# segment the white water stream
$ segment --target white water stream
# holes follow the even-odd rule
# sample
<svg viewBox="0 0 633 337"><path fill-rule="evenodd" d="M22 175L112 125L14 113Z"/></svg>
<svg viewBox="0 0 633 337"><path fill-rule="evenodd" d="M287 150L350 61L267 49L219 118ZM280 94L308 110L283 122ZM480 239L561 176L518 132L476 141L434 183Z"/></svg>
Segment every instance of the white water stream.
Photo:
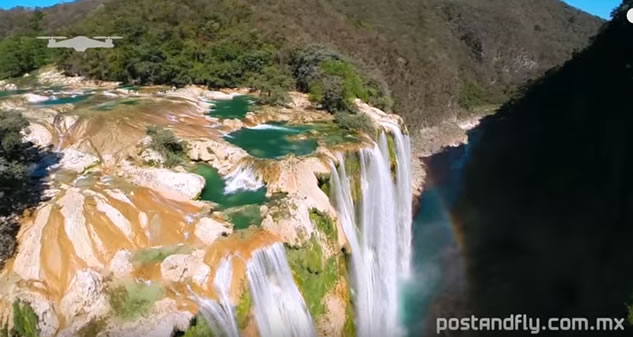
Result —
<svg viewBox="0 0 633 337"><path fill-rule="evenodd" d="M194 298L200 308L200 314L209 324L216 337L240 337L239 330L236 321L235 311L231 302L229 294L232 281L232 257L222 259L216 273L214 280L214 288L218 297L218 301L200 297L194 294Z"/></svg>
<svg viewBox="0 0 633 337"><path fill-rule="evenodd" d="M277 243L270 246L256 250L247 265L247 270L250 289L254 304L254 311L260 337L316 337L313 321L301 294L297 288L287 261L283 244Z"/></svg>
<svg viewBox="0 0 633 337"><path fill-rule="evenodd" d="M352 198L352 187L347 173L343 156L339 156L339 166L332 165L332 196L343 228L352 250L351 257L352 287L354 291L357 337L368 337L400 336L404 334L398 315L400 284L410 275L411 243L411 209L412 195L411 190L410 145L408 136L402 134L397 125L384 125L394 134L394 143L397 166L394 179L391 172L388 142L385 133L381 134L375 147L360 150L360 172L361 196L356 206Z"/></svg>

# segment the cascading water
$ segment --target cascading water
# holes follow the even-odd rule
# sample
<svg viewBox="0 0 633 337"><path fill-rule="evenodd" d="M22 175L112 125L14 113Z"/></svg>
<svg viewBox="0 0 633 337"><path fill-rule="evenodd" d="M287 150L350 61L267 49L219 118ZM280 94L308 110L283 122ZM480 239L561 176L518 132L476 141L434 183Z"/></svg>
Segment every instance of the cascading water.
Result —
<svg viewBox="0 0 633 337"><path fill-rule="evenodd" d="M398 206L396 210L397 220L397 230L398 254L400 263L399 270L402 279L409 279L411 272L411 265L412 219L412 188L411 151L410 137L402 133L398 125L385 123L384 126L391 131L394 138L395 151L397 161L396 182L396 198Z"/></svg>
<svg viewBox="0 0 633 337"><path fill-rule="evenodd" d="M398 320L399 294L399 284L410 274L411 240L411 206L412 198L411 189L410 148L408 136L403 135L397 125L387 124L383 126L393 133L397 166L395 181L391 174L388 142L384 132L379 136L377 144L371 148L361 150L359 154L361 195L357 206L352 198L352 186L345 170L344 158L340 154L338 170L332 163L332 194L339 218L352 250L351 257L352 284L356 309L357 336L366 337L401 336L404 332Z"/></svg>
<svg viewBox="0 0 633 337"><path fill-rule="evenodd" d="M214 279L214 288L218 297L217 301L193 295L194 299L198 304L200 308L200 313L204 319L208 322L215 336L222 337L240 337L239 330L237 325L235 312L229 296L230 289L232 282L232 256L221 260Z"/></svg>
<svg viewBox="0 0 633 337"><path fill-rule="evenodd" d="M247 265L247 271L251 295L253 299L255 316L260 337L315 337L316 334L311 316L301 294L296 286L286 258L284 249L281 244L277 243L270 246L256 250Z"/></svg>
<svg viewBox="0 0 633 337"><path fill-rule="evenodd" d="M226 184L224 190L225 194L230 194L236 192L240 190L256 190L262 187L263 183L260 177L258 177L254 169L251 165L240 165L234 170L226 176Z"/></svg>

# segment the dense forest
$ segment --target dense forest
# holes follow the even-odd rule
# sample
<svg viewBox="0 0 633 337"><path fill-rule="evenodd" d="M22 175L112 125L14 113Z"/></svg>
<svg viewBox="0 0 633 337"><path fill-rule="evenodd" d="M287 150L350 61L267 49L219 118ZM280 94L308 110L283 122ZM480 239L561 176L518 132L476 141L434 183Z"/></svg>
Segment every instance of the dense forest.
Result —
<svg viewBox="0 0 633 337"><path fill-rule="evenodd" d="M158 83L175 85L200 84L213 87L250 86L262 91L270 102L283 101L283 91L295 87L310 93L328 107L344 108L345 103L326 101L332 91L346 97L359 96L387 109L392 105L414 127L436 123L478 106L503 102L522 83L565 61L574 51L582 49L601 24L601 20L574 9L557 0L478 0L474 1L456 0L339 1L317 0L256 1L248 0L197 0L182 2L163 0L84 0L35 12L24 9L0 12L0 37L6 37L0 44L0 77L14 76L38 67L45 62L57 62L67 73L87 75L96 78L142 84ZM83 54L70 51L54 55L43 55L28 37L35 34L74 35L120 35L126 37L112 50L90 50ZM311 85L298 76L298 68L316 70L318 77ZM299 63L306 52L312 52L319 66Z"/></svg>

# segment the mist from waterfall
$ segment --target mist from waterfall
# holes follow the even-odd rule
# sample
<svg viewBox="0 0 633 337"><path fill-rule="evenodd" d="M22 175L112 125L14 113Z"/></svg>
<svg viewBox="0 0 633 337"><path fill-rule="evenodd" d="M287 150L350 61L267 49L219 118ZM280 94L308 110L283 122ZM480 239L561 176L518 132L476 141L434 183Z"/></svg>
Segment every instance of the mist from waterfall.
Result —
<svg viewBox="0 0 633 337"><path fill-rule="evenodd" d="M391 174L388 142L385 133L381 133L376 144L371 148L361 149L359 154L360 166L360 177L361 193L359 204L355 205L352 196L352 188L345 167L345 160L342 154L338 156L339 163L338 168L332 163L332 196L338 215L351 248L351 272L356 312L356 323L357 337L401 336L405 332L399 321L398 313L399 303L399 285L410 275L411 243L411 209L412 195L411 191L410 144L408 136L402 134L397 125L386 124L382 125L393 134L397 166L394 179Z"/></svg>
<svg viewBox="0 0 633 337"><path fill-rule="evenodd" d="M218 299L217 301L200 297L194 294L194 300L198 303L200 314L208 323L215 336L220 337L240 337L239 330L237 325L235 312L229 295L232 282L232 257L224 257L221 261L217 270L213 283Z"/></svg>
<svg viewBox="0 0 633 337"><path fill-rule="evenodd" d="M292 273L287 261L283 244L276 243L267 247L261 248L255 251L247 265L247 272L251 295L253 299L255 318L258 328L260 337L316 337L313 321L301 294L295 284Z"/></svg>

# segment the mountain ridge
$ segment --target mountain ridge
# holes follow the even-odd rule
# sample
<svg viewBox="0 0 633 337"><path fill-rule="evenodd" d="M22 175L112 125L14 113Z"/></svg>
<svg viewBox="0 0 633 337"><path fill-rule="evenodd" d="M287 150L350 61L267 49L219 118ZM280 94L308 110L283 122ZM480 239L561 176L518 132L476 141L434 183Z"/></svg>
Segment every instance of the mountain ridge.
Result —
<svg viewBox="0 0 633 337"><path fill-rule="evenodd" d="M125 2L118 0L84 0L44 9L43 31L50 34L89 33L98 28L112 26L108 20L119 18L107 12L137 12L150 19L143 23L128 22L148 31L173 18L186 16L200 25L183 28L185 36L190 29L205 29L205 24L213 24L214 17L234 14L225 11L243 7L248 14L239 19L247 30L255 31L266 41L273 41L281 60L290 58L288 50L317 43L350 57L364 73L391 93L395 101L394 110L401 114L412 127L437 124L481 105L503 103L522 84L543 74L546 70L563 63L575 52L584 48L603 21L557 0L524 1L520 0L503 1L425 0L421 1L399 0L390 2L347 0L343 1L317 0L256 1L250 0L235 1L228 7L226 1L193 1L186 4L176 4L160 1L153 3L153 10L160 11L162 7L179 13L145 13L143 1ZM27 9L0 12L0 17L21 16L12 33L28 30ZM198 35L192 38L193 44L210 38ZM8 35L7 30L0 27L0 38ZM114 29L99 34L122 34ZM78 71L66 63L68 72ZM77 73L96 75L84 70Z"/></svg>

